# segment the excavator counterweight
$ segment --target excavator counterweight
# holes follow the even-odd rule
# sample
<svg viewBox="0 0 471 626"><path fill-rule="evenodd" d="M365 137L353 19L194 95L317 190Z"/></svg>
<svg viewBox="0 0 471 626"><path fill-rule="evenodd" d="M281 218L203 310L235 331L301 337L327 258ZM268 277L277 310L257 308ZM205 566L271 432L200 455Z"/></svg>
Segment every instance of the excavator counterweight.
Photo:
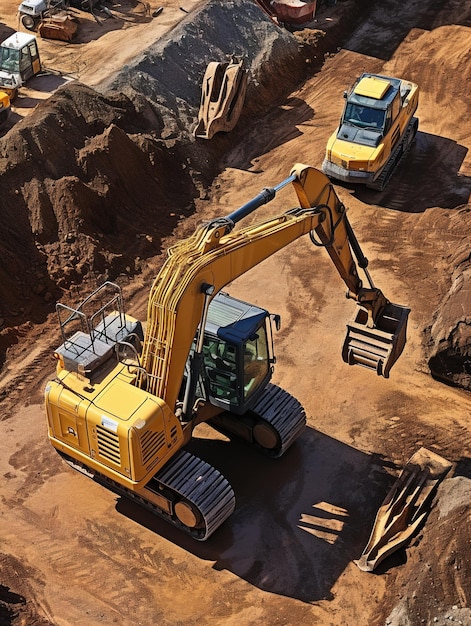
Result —
<svg viewBox="0 0 471 626"><path fill-rule="evenodd" d="M347 363L363 365L386 377L404 347L408 309L390 303L372 283L364 256L347 218L346 211L328 178L322 172L298 163L284 181L260 194L230 214L199 226L193 235L172 247L150 290L145 324L126 313L120 286L107 281L75 307L56 304L63 343L53 352L57 360L56 376L46 384L45 397L49 441L71 466L140 504L200 541L207 539L235 509L235 496L231 486L219 471L185 449L197 424L202 422L275 458L284 454L302 432L307 421L303 406L287 391L271 382L275 364L274 331L280 329L279 316L255 305L236 299L221 290L230 282L306 234L316 246L326 250L358 308L354 322L349 324L342 357ZM248 227L236 228L239 222L275 197L281 189L292 183L298 199L297 207ZM359 276L359 269L365 274L366 287Z"/></svg>

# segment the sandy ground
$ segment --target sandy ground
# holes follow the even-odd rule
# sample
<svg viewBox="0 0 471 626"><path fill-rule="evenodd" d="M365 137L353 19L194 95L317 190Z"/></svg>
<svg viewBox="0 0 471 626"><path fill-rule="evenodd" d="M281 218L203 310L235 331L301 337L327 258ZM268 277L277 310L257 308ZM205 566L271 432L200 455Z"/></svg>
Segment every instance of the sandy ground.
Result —
<svg viewBox="0 0 471 626"><path fill-rule="evenodd" d="M21 90L12 107L13 112L12 123L22 118L41 100L47 97L64 82L71 80L78 80L93 87L139 54L154 41L170 30L189 13L201 4L201 0L164 0L159 3L142 2L138 0L114 0L103 5L110 9L110 14L98 9L92 14L73 8L69 9L69 14L75 18L79 26L72 42L37 38L43 70L42 74L30 80ZM17 12L19 2L9 0L5 0L0 11L0 37L2 41L16 30L26 31L18 21ZM162 6L162 11L154 18L153 13Z"/></svg>
<svg viewBox="0 0 471 626"><path fill-rule="evenodd" d="M411 307L407 348L387 381L360 367L350 368L340 360L345 324L354 313L354 304L344 298L345 288L325 253L303 240L278 253L232 285L229 292L282 315L283 326L277 337L278 362L274 381L297 397L307 410L308 428L296 445L279 461L268 461L201 426L191 450L218 467L234 487L238 504L233 516L206 544L196 544L162 522L65 467L48 444L41 398L44 382L53 370L48 326L35 332L34 351L27 345L16 348L10 374L18 377L18 404L0 423L1 522L2 584L9 587L12 597L29 601L30 624L41 624L42 617L59 626L216 624L257 626L262 624L342 626L378 623L388 585L396 584L400 597L400 570L414 546L373 575L362 572L354 565L367 541L376 510L391 479L418 447L425 446L457 464L470 464L470 395L431 379L423 357L423 333L441 299L437 285L447 285L449 241L444 231L430 230L426 219L468 203L471 189L471 132L466 81L455 80L469 60L469 27L452 18L448 24L417 26L372 53L361 30L309 81L260 121L248 142L227 155L226 168L213 187L209 201L200 202L196 219L229 213L266 187L283 181L295 161L320 166L327 137L335 127L343 105L342 92L361 71L371 71L407 77L421 84L420 131L407 163L384 193L338 187L357 235L370 261L369 268L376 285L393 301ZM53 44L40 43L48 66L94 85L105 72L176 22L183 12L170 3L158 18L111 31L76 47L58 44L62 56L53 57ZM148 285L155 270L152 264L129 308L134 315L144 316ZM289 187L258 213L260 217L290 208L296 199ZM8 8L16 3L3 2L2 20L13 26ZM460 202L451 203L443 190L458 189ZM471 593L466 591L452 603L464 609ZM91 62L101 53L98 72Z"/></svg>

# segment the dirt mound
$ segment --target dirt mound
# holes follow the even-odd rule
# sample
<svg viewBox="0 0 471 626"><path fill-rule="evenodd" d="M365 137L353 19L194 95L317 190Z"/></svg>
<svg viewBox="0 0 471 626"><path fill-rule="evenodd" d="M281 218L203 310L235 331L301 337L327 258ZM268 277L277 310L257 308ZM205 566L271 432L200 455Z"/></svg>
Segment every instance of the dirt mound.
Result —
<svg viewBox="0 0 471 626"><path fill-rule="evenodd" d="M471 206L468 205L452 213L440 216L440 223L435 226L448 232L457 243L455 247L450 252L447 259L451 272L451 285L434 317L432 325L425 330L428 338L429 366L434 377L450 384L455 385L471 390L471 317L469 311L471 276L471 263L467 241L471 226Z"/></svg>
<svg viewBox="0 0 471 626"><path fill-rule="evenodd" d="M165 137L190 138L197 118L201 95L201 81L208 63L212 61L226 61L231 55L244 58L250 74L243 114L248 118L258 112L262 112L287 93L287 88L299 82L305 74L305 59L300 53L297 39L284 29L277 27L269 17L262 12L256 3L245 0L233 0L227 3L211 2L194 12L173 30L171 38L156 41L145 53L101 86L100 90L117 90L127 94L142 94L170 121L165 130Z"/></svg>
<svg viewBox="0 0 471 626"><path fill-rule="evenodd" d="M149 132L148 110L139 111L126 96L115 94L105 97L79 83L71 83L63 88L5 136L1 144L2 188L0 223L2 229L0 291L2 306L0 314L4 327L27 321L40 322L61 289L101 274L108 277L139 271L139 259L160 253L160 238L169 233L195 193L192 183L179 160L161 144L155 131Z"/></svg>
<svg viewBox="0 0 471 626"><path fill-rule="evenodd" d="M385 599L384 607L392 607L389 614L379 616L374 626L412 626L416 624L436 624L442 626L452 623L463 624L471 624L471 591L468 583L471 578L471 557L469 551L471 539L471 480L461 475L444 481L439 487L435 501L435 507L421 532L407 552L407 562L402 566L400 574L393 571L387 587L392 590ZM447 543L443 542L443 536L447 536Z"/></svg>

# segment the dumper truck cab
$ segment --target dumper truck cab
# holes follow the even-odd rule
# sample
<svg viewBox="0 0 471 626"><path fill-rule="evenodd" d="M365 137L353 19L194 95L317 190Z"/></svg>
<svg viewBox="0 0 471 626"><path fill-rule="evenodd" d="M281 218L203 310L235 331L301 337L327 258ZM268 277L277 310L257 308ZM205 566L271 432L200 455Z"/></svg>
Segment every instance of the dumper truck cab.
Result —
<svg viewBox="0 0 471 626"><path fill-rule="evenodd" d="M364 73L356 81L350 91L343 94L346 100L339 126L328 140L322 171L331 178L350 183L361 183L371 188L381 190L385 187L392 174L410 147L418 129L418 119L413 117L418 105L419 90L417 85L409 81L391 77Z"/></svg>
<svg viewBox="0 0 471 626"><path fill-rule="evenodd" d="M41 71L41 64L36 37L33 35L21 32L16 32L5 40L0 45L0 89L8 92L9 89L16 89L22 85L30 78L37 74Z"/></svg>

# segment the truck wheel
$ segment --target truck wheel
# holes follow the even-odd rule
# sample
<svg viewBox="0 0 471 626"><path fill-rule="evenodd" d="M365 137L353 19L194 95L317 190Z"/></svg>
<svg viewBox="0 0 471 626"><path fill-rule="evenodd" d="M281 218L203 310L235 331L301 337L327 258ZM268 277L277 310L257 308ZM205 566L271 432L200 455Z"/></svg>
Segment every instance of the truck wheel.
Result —
<svg viewBox="0 0 471 626"><path fill-rule="evenodd" d="M27 29L30 30L34 30L35 26L35 21L33 17L29 15L22 15L21 20L22 25Z"/></svg>

